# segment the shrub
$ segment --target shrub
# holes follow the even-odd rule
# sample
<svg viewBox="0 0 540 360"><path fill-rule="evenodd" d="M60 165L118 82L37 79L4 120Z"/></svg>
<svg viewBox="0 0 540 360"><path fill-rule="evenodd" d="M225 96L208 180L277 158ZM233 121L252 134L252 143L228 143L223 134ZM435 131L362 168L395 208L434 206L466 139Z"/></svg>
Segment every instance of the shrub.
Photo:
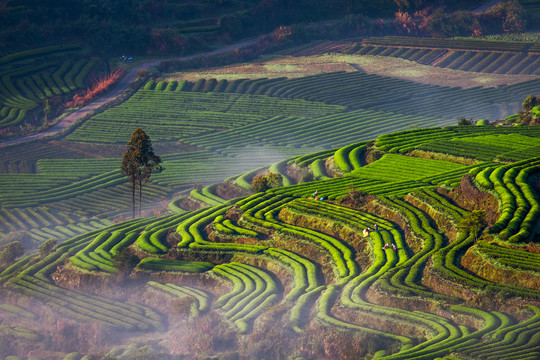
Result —
<svg viewBox="0 0 540 360"><path fill-rule="evenodd" d="M270 188L274 188L278 187L283 186L283 178L281 174L271 172L266 175L267 182Z"/></svg>
<svg viewBox="0 0 540 360"><path fill-rule="evenodd" d="M50 254L53 250L56 245L57 241L56 239L49 239L44 242L38 246L38 253L40 257L44 257Z"/></svg>
<svg viewBox="0 0 540 360"><path fill-rule="evenodd" d="M262 192L268 190L269 188L266 177L263 175L258 174L254 177L252 181L251 186L255 192Z"/></svg>
<svg viewBox="0 0 540 360"><path fill-rule="evenodd" d="M489 120L485 119L481 119L476 122L477 127L478 126L489 125Z"/></svg>
<svg viewBox="0 0 540 360"><path fill-rule="evenodd" d="M278 173L273 173L271 172L266 175L262 175L260 174L255 176L252 181L251 186L256 192L262 192L267 190L273 188L279 187L283 185L283 180L282 175Z"/></svg>
<svg viewBox="0 0 540 360"><path fill-rule="evenodd" d="M19 241L14 241L9 243L8 243L0 253L0 268L4 268L8 265L12 263L16 258L24 253L24 248Z"/></svg>
<svg viewBox="0 0 540 360"><path fill-rule="evenodd" d="M468 125L472 125L473 123L474 122L470 119L466 118L460 118L458 122L458 125L461 126Z"/></svg>
<svg viewBox="0 0 540 360"><path fill-rule="evenodd" d="M112 257L114 265L120 272L125 273L131 272L139 262L139 258L128 248L126 247L117 254Z"/></svg>

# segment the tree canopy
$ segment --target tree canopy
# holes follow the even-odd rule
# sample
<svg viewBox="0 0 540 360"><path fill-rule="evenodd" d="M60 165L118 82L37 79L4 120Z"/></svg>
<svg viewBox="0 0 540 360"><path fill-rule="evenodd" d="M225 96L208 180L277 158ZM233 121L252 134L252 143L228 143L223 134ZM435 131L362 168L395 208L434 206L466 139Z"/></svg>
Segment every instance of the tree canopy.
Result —
<svg viewBox="0 0 540 360"><path fill-rule="evenodd" d="M132 189L132 205L133 217L135 217L135 192L137 185L139 188L139 215L141 214L142 204L142 186L147 183L151 175L154 171L162 169L160 165L161 161L161 157L155 154L149 137L141 128L137 128L133 133L130 140L127 145L127 149L123 156L121 168L122 173L128 176Z"/></svg>

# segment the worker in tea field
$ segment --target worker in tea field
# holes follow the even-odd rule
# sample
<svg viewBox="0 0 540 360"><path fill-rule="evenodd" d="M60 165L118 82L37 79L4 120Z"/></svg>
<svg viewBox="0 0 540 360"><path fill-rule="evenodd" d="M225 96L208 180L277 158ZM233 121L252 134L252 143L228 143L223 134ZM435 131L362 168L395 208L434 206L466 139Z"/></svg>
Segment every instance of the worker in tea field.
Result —
<svg viewBox="0 0 540 360"><path fill-rule="evenodd" d="M371 230L369 227L365 229L364 228L363 235L364 233L364 237L370 236L369 235L369 234Z"/></svg>

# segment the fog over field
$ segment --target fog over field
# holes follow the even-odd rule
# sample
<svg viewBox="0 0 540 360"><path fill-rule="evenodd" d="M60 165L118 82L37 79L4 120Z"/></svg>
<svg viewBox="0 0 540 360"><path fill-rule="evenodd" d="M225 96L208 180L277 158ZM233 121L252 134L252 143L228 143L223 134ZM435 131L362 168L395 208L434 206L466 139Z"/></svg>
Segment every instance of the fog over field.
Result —
<svg viewBox="0 0 540 360"><path fill-rule="evenodd" d="M143 0L46 2L0 1L0 246L0 360L137 360L147 359L218 360L331 360L340 359L371 360L528 360L539 359L540 297L540 43L538 33L540 1L334 1L237 0L188 2Z"/></svg>

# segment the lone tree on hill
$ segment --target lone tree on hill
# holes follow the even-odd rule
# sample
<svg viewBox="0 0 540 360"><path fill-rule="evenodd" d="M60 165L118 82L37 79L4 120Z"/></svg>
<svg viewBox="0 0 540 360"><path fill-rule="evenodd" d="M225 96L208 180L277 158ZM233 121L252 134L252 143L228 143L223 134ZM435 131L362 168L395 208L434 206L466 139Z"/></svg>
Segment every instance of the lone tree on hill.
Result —
<svg viewBox="0 0 540 360"><path fill-rule="evenodd" d="M150 138L141 128L137 128L133 133L130 140L127 145L127 149L123 156L121 168L122 173L128 176L132 189L132 205L133 219L135 216L135 192L137 185L139 188L139 216L141 215L142 197L142 186L147 183L153 171L161 171L161 158L157 155L155 155L152 147Z"/></svg>

